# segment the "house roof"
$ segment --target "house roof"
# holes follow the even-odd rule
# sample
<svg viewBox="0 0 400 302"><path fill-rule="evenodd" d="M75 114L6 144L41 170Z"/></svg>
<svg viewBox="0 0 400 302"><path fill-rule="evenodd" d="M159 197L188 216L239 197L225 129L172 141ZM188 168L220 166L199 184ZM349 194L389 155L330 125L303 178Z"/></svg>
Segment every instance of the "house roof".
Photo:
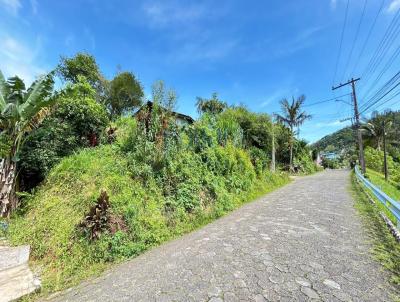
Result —
<svg viewBox="0 0 400 302"><path fill-rule="evenodd" d="M195 120L190 116L178 112L172 111L172 113L175 117L186 120L189 123L194 123ZM140 113L140 112L146 108L150 108L150 110L153 106L153 102L152 101L148 101L139 108L133 115L134 116L135 116ZM165 108L161 107L163 110L167 110Z"/></svg>

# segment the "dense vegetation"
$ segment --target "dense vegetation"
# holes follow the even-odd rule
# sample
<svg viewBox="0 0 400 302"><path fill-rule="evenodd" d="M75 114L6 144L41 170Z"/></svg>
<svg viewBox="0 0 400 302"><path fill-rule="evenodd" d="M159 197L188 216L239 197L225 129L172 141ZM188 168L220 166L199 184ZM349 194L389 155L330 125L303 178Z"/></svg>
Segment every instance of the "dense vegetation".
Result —
<svg viewBox="0 0 400 302"><path fill-rule="evenodd" d="M192 124L178 122L174 109L177 99L175 91L166 88L163 82L156 82L152 88L151 107L145 106L137 110L143 102L143 87L131 72L119 71L113 79L107 80L102 74L93 56L80 53L70 58L63 57L55 72L46 77L50 86L56 73L64 84L57 93L45 86L42 94L37 94L39 117L31 115L34 126L19 131L20 144L18 150L10 149L9 130L12 121L3 109L0 116L1 157L16 166L18 172L12 175L18 191L18 210L10 213L8 237L13 244L31 244L33 262L41 268L44 292L61 289L101 270L110 263L134 256L151 247L180 234L187 232L289 181L288 170L295 165L297 173L312 173L317 170L307 143L296 138L294 131L308 116L302 109L303 96L291 103L282 101L283 113L277 123L267 114L250 112L246 107L230 106L215 94L210 98L197 98L197 106L200 118ZM21 95L27 94L19 103L29 98L32 91L21 86ZM4 106L12 107L14 98L10 97L4 100ZM2 78L3 87L12 87L13 81ZM6 95L3 88L0 96Z"/></svg>
<svg viewBox="0 0 400 302"><path fill-rule="evenodd" d="M322 138L312 145L317 149L323 151L342 152L342 150L346 150L350 147L354 145L354 130L350 127L346 127L339 130Z"/></svg>

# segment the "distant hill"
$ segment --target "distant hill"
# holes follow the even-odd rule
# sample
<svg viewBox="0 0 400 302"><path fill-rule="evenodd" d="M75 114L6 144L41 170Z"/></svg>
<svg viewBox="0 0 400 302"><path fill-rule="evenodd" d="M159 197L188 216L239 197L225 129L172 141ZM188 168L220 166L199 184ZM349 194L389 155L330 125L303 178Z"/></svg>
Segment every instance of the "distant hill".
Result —
<svg viewBox="0 0 400 302"><path fill-rule="evenodd" d="M351 127L346 127L322 138L311 146L321 151L336 152L340 152L344 150L348 150L355 147L355 133ZM388 138L388 144L392 145L393 147L398 149L399 145L400 129L400 111L387 111L382 114L386 115L388 121L391 121L392 125L390 131L390 135ZM371 144L371 141L368 141L368 137L364 136L364 141L367 145ZM361 122L365 123L369 122L373 120L373 118L369 120L364 120Z"/></svg>
<svg viewBox="0 0 400 302"><path fill-rule="evenodd" d="M339 152L350 147L354 145L354 133L351 127L346 127L341 129L320 139L320 140L313 144L313 147L321 151L325 151Z"/></svg>

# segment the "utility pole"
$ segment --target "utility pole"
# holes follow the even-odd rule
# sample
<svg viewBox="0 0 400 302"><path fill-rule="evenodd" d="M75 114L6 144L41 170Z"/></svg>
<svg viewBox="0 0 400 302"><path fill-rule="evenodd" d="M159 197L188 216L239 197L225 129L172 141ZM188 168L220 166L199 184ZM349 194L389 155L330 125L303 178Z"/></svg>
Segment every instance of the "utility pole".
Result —
<svg viewBox="0 0 400 302"><path fill-rule="evenodd" d="M386 143L386 135L385 120L383 120L383 140L384 158L384 170L385 180L388 181L388 173L387 160Z"/></svg>
<svg viewBox="0 0 400 302"><path fill-rule="evenodd" d="M360 127L360 115L358 109L357 99L356 95L355 82L356 82L361 79L360 78L354 79L352 77L352 79L345 83L332 88L332 90L335 90L344 86L349 85L351 84L352 90L353 105L354 107L355 124L357 133L358 146L359 152L359 162L361 166L362 172L364 175L366 171L364 156L363 146L362 135Z"/></svg>

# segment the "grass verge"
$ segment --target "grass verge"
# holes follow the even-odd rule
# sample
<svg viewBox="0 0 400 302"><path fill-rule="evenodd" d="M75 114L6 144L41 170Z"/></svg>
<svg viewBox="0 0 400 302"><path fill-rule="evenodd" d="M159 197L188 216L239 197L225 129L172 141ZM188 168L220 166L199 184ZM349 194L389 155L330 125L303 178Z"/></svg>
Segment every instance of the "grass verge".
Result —
<svg viewBox="0 0 400 302"><path fill-rule="evenodd" d="M351 191L356 202L355 206L361 215L364 224L373 244L372 252L374 256L387 270L390 274L390 281L398 288L400 288L400 244L395 239L389 231L384 221L379 213L379 208L372 204L363 190L361 186L357 181L354 173L352 173L352 182Z"/></svg>
<svg viewBox="0 0 400 302"><path fill-rule="evenodd" d="M367 175L371 182L375 184L377 186L389 196L394 199L398 201L400 201L400 187L396 186L396 184L392 181L385 181L384 175L375 171L371 169L367 169Z"/></svg>

